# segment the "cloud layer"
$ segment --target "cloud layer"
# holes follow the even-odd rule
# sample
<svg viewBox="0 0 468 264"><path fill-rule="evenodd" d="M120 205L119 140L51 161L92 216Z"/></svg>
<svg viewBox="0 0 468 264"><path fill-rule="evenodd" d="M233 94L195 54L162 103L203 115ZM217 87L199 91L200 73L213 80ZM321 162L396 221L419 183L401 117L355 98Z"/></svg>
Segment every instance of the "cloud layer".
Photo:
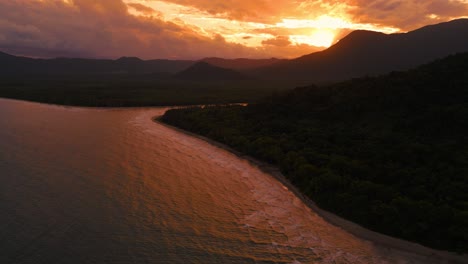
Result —
<svg viewBox="0 0 468 264"><path fill-rule="evenodd" d="M136 56L147 59L157 58L192 59L215 56L232 58L237 57L293 57L319 50L330 43L345 32L358 28L378 30L390 32L400 29L406 31L425 25L445 21L468 14L468 2L463 0L435 0L431 1L409 0L349 0L345 1L327 0L184 0L50 0L0 0L0 50L14 54L38 57L95 57L116 58L122 56Z"/></svg>
<svg viewBox="0 0 468 264"><path fill-rule="evenodd" d="M389 24L403 29L404 30L409 30L429 24L446 21L459 17L468 16L468 1L464 0L426 0L424 1L418 0L352 0L348 3L354 7L350 13L353 19L359 21L365 21L370 23Z"/></svg>

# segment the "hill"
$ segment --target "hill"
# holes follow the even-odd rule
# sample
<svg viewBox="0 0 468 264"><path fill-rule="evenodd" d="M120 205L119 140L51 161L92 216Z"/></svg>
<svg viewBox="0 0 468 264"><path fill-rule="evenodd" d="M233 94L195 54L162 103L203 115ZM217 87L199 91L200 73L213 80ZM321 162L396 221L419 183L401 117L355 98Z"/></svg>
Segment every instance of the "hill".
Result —
<svg viewBox="0 0 468 264"><path fill-rule="evenodd" d="M73 75L92 74L137 74L166 73L173 74L190 67L195 61L173 60L150 60L146 61L136 58L123 57L119 59L115 60L83 59L73 58L37 59L15 56L4 53L0 53L0 75L22 75L26 74L43 75L60 75L69 74Z"/></svg>
<svg viewBox="0 0 468 264"><path fill-rule="evenodd" d="M373 230L440 249L468 253L468 155L468 52L449 57L407 72L395 72L381 77L356 79L329 86L319 87L314 86L298 88L293 91L270 97L261 102L247 106L191 108L168 111L163 118L164 122L211 138L226 144L241 152L278 166L286 177L305 194L324 208ZM380 35L363 33L372 38L380 38Z"/></svg>
<svg viewBox="0 0 468 264"><path fill-rule="evenodd" d="M468 19L458 19L450 22L429 26L403 34L393 34L389 35L368 31L354 31L327 50L306 55L296 59L282 62L253 71L258 76L265 79L304 80L319 83L339 81L367 75L378 75L397 70L406 70L455 53L468 51Z"/></svg>
<svg viewBox="0 0 468 264"><path fill-rule="evenodd" d="M187 69L175 75L176 78L181 80L204 81L211 81L234 80L246 80L251 78L243 74L233 70L219 67L210 64L206 62L201 61L196 63Z"/></svg>
<svg viewBox="0 0 468 264"><path fill-rule="evenodd" d="M261 67L269 66L285 60L275 58L267 59L250 59L244 58L232 59L228 59L212 57L213 58L205 58L200 61L206 62L214 66L228 69L232 69L238 71L243 71L250 70Z"/></svg>

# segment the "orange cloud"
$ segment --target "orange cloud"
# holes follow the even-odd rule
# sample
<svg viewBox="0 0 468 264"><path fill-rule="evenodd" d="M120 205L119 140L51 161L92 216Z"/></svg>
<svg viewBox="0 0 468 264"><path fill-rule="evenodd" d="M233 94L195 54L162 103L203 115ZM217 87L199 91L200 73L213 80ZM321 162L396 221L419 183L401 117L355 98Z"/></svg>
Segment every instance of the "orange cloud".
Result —
<svg viewBox="0 0 468 264"><path fill-rule="evenodd" d="M215 56L226 57L295 57L323 49L354 29L376 30L389 33L414 29L423 25L445 21L468 14L468 2L464 0L347 0L343 1L333 0L256 0L49 0L0 0L0 50L17 54L40 57L66 56L71 57L104 57L137 56L143 58L198 58Z"/></svg>
<svg viewBox="0 0 468 264"><path fill-rule="evenodd" d="M415 29L422 26L450 20L456 18L468 16L468 1L464 0L427 0L423 1L417 0L350 0L346 3L352 7L349 13L355 21L364 21L370 23L375 23L383 25L392 25L406 31Z"/></svg>
<svg viewBox="0 0 468 264"><path fill-rule="evenodd" d="M269 39L262 41L262 44L268 45L272 45L276 46L283 47L287 46L291 44L289 37L285 36L277 36L279 37Z"/></svg>
<svg viewBox="0 0 468 264"><path fill-rule="evenodd" d="M214 39L202 36L189 26L183 26L156 18L134 16L129 13L126 6L122 1L114 0L101 1L87 0L76 0L68 2L60 0L39 1L31 0L6 1L0 0L0 8L2 15L0 19L0 49L10 53L42 57L68 56L89 57L102 57L137 56L144 58L198 58L203 56L220 55L232 57L236 54L251 56L259 55L242 45L227 43L222 39Z"/></svg>
<svg viewBox="0 0 468 264"><path fill-rule="evenodd" d="M128 3L127 6L132 8L136 10L135 11L142 13L146 15L160 14L159 12L150 7L146 6L142 4L136 3Z"/></svg>
<svg viewBox="0 0 468 264"><path fill-rule="evenodd" d="M164 0L164 2L168 2L184 6L192 7L201 11L207 12L209 14L214 16L226 18L234 20L257 22L275 21L271 19L277 15L282 6L291 6L291 3L285 4L286 1L272 1L258 0L254 1L236 0L197 0L193 1L189 0ZM157 2L157 0L154 1L151 0L143 2Z"/></svg>

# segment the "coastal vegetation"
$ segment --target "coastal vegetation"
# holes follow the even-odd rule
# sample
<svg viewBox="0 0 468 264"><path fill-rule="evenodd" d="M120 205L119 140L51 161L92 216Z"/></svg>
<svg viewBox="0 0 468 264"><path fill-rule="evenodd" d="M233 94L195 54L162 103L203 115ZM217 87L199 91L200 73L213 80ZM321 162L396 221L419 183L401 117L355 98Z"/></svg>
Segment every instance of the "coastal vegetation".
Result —
<svg viewBox="0 0 468 264"><path fill-rule="evenodd" d="M251 80L210 81L182 80L174 79L170 75L154 74L107 74L52 75L20 75L0 76L0 97L64 105L83 106L116 107L185 105L202 104L214 104L254 102L275 92L285 91L291 88L291 82L287 81L280 82Z"/></svg>
<svg viewBox="0 0 468 264"><path fill-rule="evenodd" d="M332 85L318 87L313 85L275 94L247 106L192 107L170 110L162 117L163 122L199 134L226 144L241 152L277 166L290 181L321 207L378 232L417 242L430 247L459 252L468 253L468 53L451 56L406 72L393 72L385 76L360 78Z"/></svg>

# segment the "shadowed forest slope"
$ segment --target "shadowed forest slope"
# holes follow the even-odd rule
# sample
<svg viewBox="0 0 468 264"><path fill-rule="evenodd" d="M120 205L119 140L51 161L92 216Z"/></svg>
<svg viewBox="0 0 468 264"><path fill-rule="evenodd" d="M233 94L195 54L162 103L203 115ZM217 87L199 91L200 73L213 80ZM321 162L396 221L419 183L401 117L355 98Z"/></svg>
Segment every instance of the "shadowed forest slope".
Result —
<svg viewBox="0 0 468 264"><path fill-rule="evenodd" d="M228 69L232 69L238 71L245 71L257 68L268 66L275 64L279 62L286 61L285 59L278 59L274 58L268 59L246 59L248 58L228 59L212 57L210 58L206 58L201 61L203 61L215 66Z"/></svg>
<svg viewBox="0 0 468 264"><path fill-rule="evenodd" d="M357 79L325 87L314 86L298 88L293 91L270 97L258 103L247 106L192 108L168 111L163 118L164 122L208 137L224 143L242 152L278 166L288 179L321 207L376 231L413 241L435 248L468 253L468 155L468 52L449 57L407 72L394 72L383 77Z"/></svg>
<svg viewBox="0 0 468 264"><path fill-rule="evenodd" d="M245 75L234 70L220 67L212 65L206 62L201 61L196 63L187 69L176 74L175 77L181 80L204 81L211 81L234 80L242 80L251 79Z"/></svg>

